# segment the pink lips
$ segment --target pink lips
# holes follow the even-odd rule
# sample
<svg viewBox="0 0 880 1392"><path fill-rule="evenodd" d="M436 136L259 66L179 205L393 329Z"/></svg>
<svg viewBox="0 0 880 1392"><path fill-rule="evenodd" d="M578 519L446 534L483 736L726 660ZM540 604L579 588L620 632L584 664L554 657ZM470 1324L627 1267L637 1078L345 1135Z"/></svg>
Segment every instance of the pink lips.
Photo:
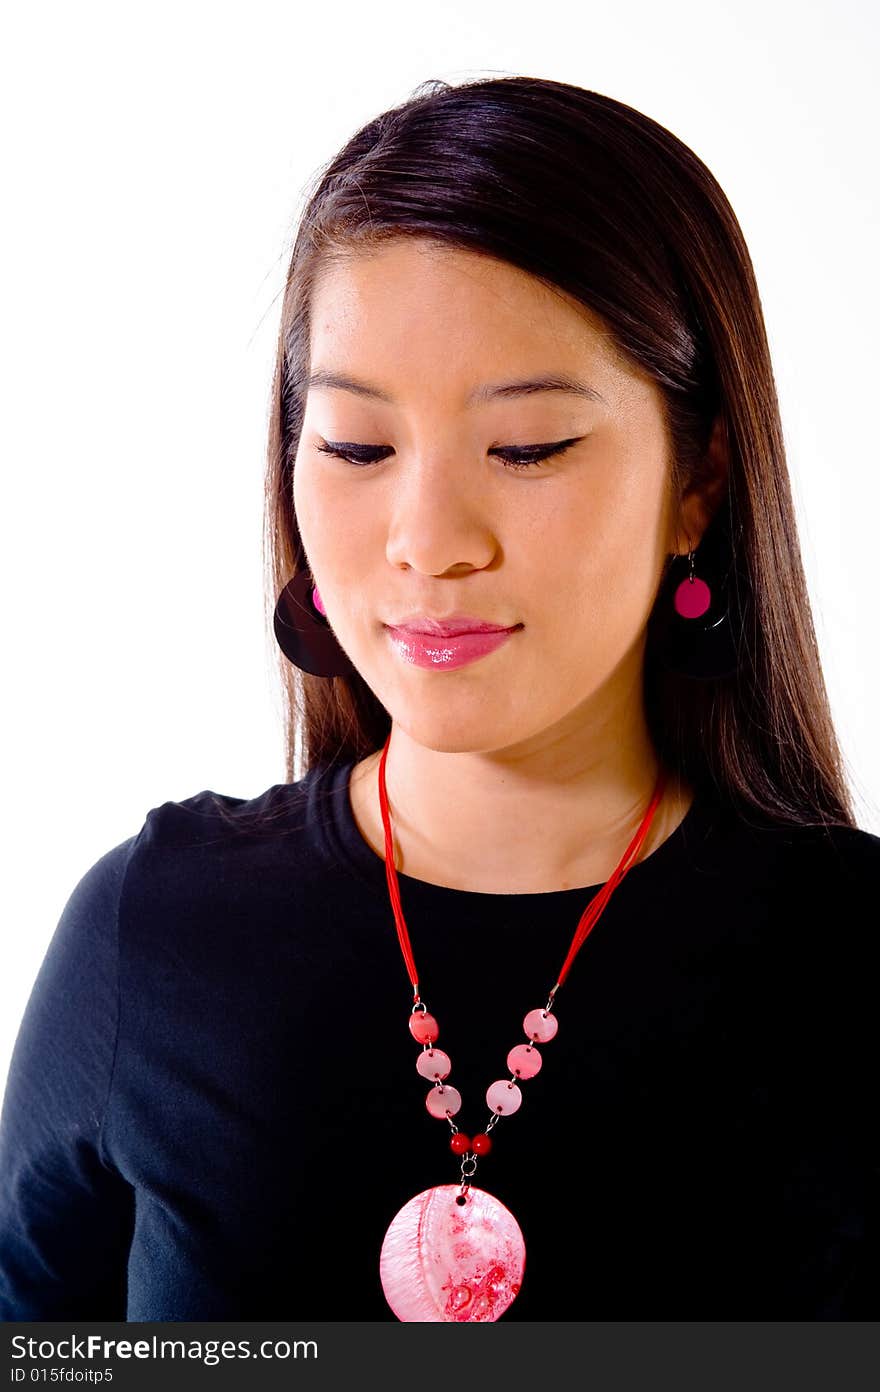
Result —
<svg viewBox="0 0 880 1392"><path fill-rule="evenodd" d="M399 655L415 666L432 669L440 668L449 670L462 667L502 646L523 625L517 625L510 628L471 632L442 636L416 632L409 629L385 625L388 635Z"/></svg>

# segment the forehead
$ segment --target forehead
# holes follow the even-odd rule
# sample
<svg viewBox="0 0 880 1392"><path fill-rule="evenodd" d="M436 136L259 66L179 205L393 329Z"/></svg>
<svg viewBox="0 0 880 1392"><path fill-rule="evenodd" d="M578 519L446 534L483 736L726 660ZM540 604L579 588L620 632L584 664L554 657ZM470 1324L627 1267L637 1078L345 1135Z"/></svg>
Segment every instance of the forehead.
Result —
<svg viewBox="0 0 880 1392"><path fill-rule="evenodd" d="M322 266L312 293L310 353L312 369L350 373L374 382L423 377L426 373L466 389L478 382L556 371L584 375L602 392L599 374L607 387L631 374L601 317L564 292L497 258L419 238L396 238L371 248L351 252Z"/></svg>

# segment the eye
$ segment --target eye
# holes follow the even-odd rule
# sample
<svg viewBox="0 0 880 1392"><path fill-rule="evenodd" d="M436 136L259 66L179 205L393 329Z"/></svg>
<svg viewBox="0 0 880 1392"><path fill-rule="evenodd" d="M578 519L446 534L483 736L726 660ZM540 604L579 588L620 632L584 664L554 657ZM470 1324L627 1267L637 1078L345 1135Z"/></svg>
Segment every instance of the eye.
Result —
<svg viewBox="0 0 880 1392"><path fill-rule="evenodd" d="M498 456L509 469L516 470L538 467L546 460L560 455L586 437L575 437L563 441L546 444L539 444L523 447L494 447L488 453ZM337 457L357 467L367 467L378 462L392 452L391 447L361 445L347 442L339 443L326 443L315 445L319 451L333 457Z"/></svg>

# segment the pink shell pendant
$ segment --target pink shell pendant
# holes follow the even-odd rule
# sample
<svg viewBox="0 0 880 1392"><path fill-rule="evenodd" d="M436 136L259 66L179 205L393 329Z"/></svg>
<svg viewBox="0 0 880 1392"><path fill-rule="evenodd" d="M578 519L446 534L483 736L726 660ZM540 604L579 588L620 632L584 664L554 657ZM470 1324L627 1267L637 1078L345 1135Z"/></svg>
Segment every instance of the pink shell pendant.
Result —
<svg viewBox="0 0 880 1392"><path fill-rule="evenodd" d="M520 1227L510 1211L492 1195L478 1188L468 1187L464 1205L455 1202L461 1195L461 1184L449 1184L425 1190L407 1202L394 1217L386 1232L380 1255L380 1276L386 1299L397 1318L404 1322L489 1322L498 1320L520 1291L525 1265L525 1243Z"/></svg>

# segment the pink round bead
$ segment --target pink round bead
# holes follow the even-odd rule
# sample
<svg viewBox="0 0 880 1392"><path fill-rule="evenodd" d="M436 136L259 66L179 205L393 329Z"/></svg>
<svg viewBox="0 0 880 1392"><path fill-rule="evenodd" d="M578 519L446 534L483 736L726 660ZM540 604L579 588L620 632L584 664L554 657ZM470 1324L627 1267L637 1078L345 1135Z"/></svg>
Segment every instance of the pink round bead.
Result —
<svg viewBox="0 0 880 1392"><path fill-rule="evenodd" d="M529 1039L542 1043L548 1042L557 1034L558 1022L554 1015L543 1009L537 1009L529 1012L524 1019L523 1026L526 1034Z"/></svg>
<svg viewBox="0 0 880 1392"><path fill-rule="evenodd" d="M415 1011L409 1015L409 1029L414 1038L421 1044L432 1043L438 1038L439 1030L436 1019L429 1012Z"/></svg>
<svg viewBox="0 0 880 1392"><path fill-rule="evenodd" d="M507 1057L507 1064L512 1073L522 1079L528 1079L535 1076L539 1071L542 1065L542 1059L538 1050L530 1045L517 1045L511 1049Z"/></svg>
<svg viewBox="0 0 880 1392"><path fill-rule="evenodd" d="M675 592L674 599L674 607L681 616L687 618L695 618L701 616L711 605L711 591L705 581L696 576L692 579L686 578L680 583Z"/></svg>
<svg viewBox="0 0 880 1392"><path fill-rule="evenodd" d="M420 1052L416 1065L418 1073L432 1082L438 1079L443 1080L448 1076L451 1070L451 1059L444 1051L432 1048Z"/></svg>
<svg viewBox="0 0 880 1392"><path fill-rule="evenodd" d="M510 1081L502 1079L495 1082L488 1088L486 1095L487 1102L491 1110L499 1114L508 1115L517 1111L522 1101L522 1093L518 1086Z"/></svg>
<svg viewBox="0 0 880 1392"><path fill-rule="evenodd" d="M461 1108L461 1095L455 1087L447 1084L442 1084L431 1089L426 1098L426 1107L431 1115L440 1119L445 1119L447 1115L455 1115Z"/></svg>

